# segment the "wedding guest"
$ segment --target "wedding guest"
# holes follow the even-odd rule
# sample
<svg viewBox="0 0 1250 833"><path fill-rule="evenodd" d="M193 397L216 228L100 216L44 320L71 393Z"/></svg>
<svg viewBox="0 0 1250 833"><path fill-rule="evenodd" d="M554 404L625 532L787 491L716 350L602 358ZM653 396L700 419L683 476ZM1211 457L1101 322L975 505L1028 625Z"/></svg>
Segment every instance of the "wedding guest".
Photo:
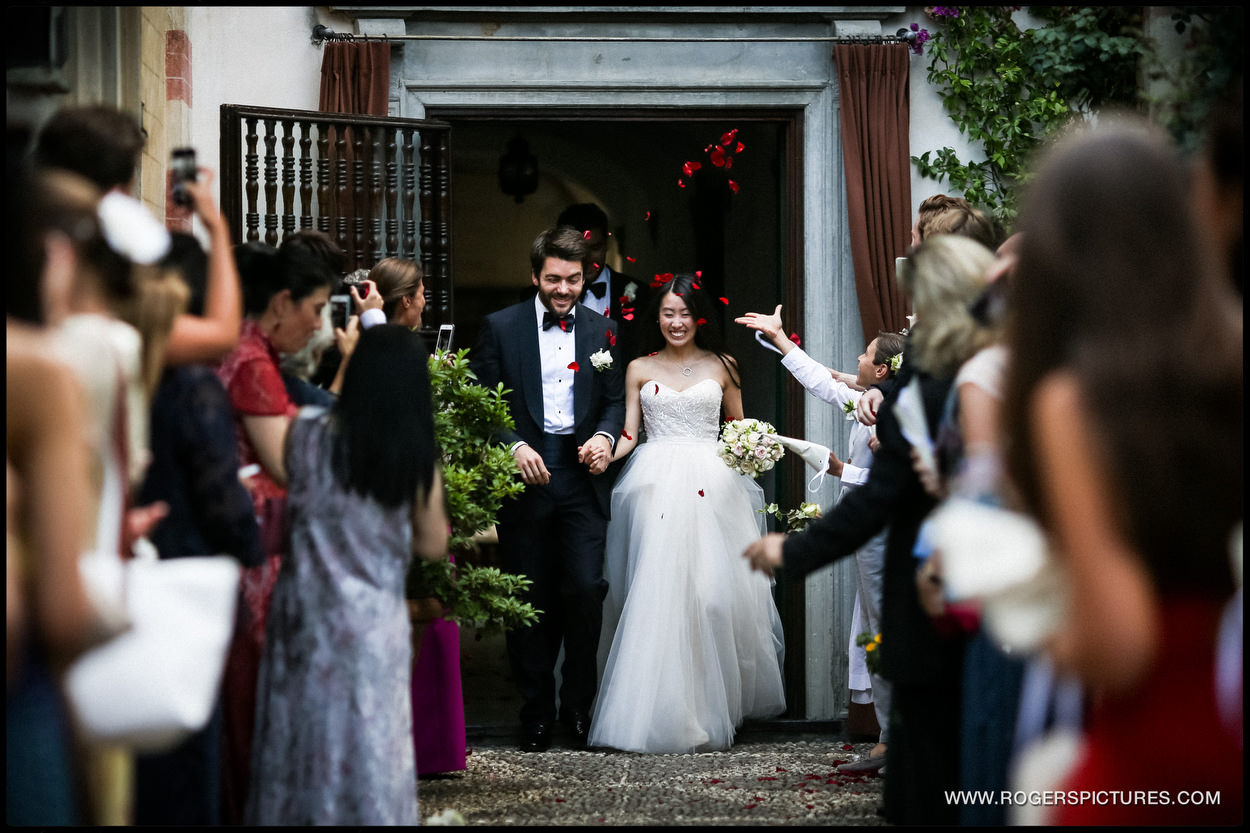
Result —
<svg viewBox="0 0 1250 833"><path fill-rule="evenodd" d="M141 502L163 501L170 507L169 514L149 537L162 559L220 554L235 557L248 568L260 564L260 540L250 497L238 478L239 460L229 396L210 367L187 363L165 369L151 405L152 462L139 494ZM215 825L220 823L222 711L219 701L207 725L170 751L136 757L135 824ZM174 232L171 252L162 264L186 284L190 299L187 311L196 316L202 312L208 268L208 257L193 235Z"/></svg>
<svg viewBox="0 0 1250 833"><path fill-rule="evenodd" d="M410 698L410 626L404 599L405 576L412 554L431 560L445 556L448 531L434 432L426 350L419 337L400 326L383 325L364 332L350 361L341 396L332 409L304 408L291 426L286 458L292 514L292 553L282 566L274 592L258 686L254 756L247 822L256 825L415 825L419 823Z"/></svg>
<svg viewBox="0 0 1250 833"><path fill-rule="evenodd" d="M919 526L934 504L912 467L908 443L894 413L895 391L881 408L877 431L880 444L866 483L841 500L835 508L797 534L764 536L744 552L754 567L770 574L781 566L790 581L853 552L888 525L882 619L882 672L893 686L885 797L886 817L892 823L952 823L958 809L945 800L945 790L958 788L959 682L962 671L963 641L940 634L916 601L913 551ZM983 288L992 253L970 238L940 234L925 240L908 258L899 274L901 285L915 303L917 322L912 331L905 365L913 370L930 437L958 366L987 342L982 330L974 325L968 307Z"/></svg>
<svg viewBox="0 0 1250 833"><path fill-rule="evenodd" d="M1051 821L1070 824L1236 824L1244 812L1242 742L1221 724L1213 681L1219 615L1233 591L1229 552L1231 536L1244 514L1244 391L1241 301L1201 233L1189 206L1190 174L1166 139L1141 121L1102 117L1097 126L1071 134L1048 151L1030 185L1020 219L1023 241L1013 280L1005 418L1008 470L1027 510L1039 519L1066 574L1066 616L1048 648L1055 661L1084 680L1093 699L1078 762L1057 787L1079 790L1219 791L1216 804L1079 803L1056 808ZM1157 738L1175 725L1176 715L1186 716L1186 741L1170 749L1167 766L1157 766ZM1174 376L1178 357L1186 357L1183 395L1160 402L1158 380ZM1176 488L1180 470L1190 488Z"/></svg>
<svg viewBox="0 0 1250 833"><path fill-rule="evenodd" d="M779 304L772 315L749 312L734 321L763 334L782 355L782 364L810 393L847 414L852 412L861 393L870 386L893 378L901 365L904 346L903 336L896 333L881 333L869 343L857 359L857 372L853 376L832 371L819 363L787 337L782 326L781 309ZM863 648L855 642L864 625L871 634L881 634L881 609L886 533L883 529L855 553L857 590L852 622L859 621L862 627L853 627L848 649L853 683L857 664L864 664L861 675L868 678L868 685L852 686L852 697L868 688L874 709L880 730L878 742L866 758L843 765L838 771L855 772L877 771L884 766L889 734L889 683L878 674L868 674ZM841 479L842 490L839 499L866 482L874 453L870 446L874 431L854 420L845 461L831 453L830 473Z"/></svg>
<svg viewBox="0 0 1250 833"><path fill-rule="evenodd" d="M458 625L439 615L430 621L420 635L412 673L411 689L413 713L424 718L413 722L413 738L418 775L465 770L466 766L466 736L460 668L460 634ZM380 315L387 321L415 331L420 328L422 315L426 304L421 266L411 259L387 258L377 263L367 274L373 287L361 302L361 307L370 301L381 313L375 313L366 308L361 313L361 326L369 326L369 317Z"/></svg>
<svg viewBox="0 0 1250 833"><path fill-rule="evenodd" d="M82 385L72 369L54 358L39 299L46 283L71 283L87 248L99 235L90 185L64 174L33 174L16 158L11 135L7 167L6 236L11 257L6 284L6 468L11 478L7 499L14 504L6 557L16 575L21 614L12 674L6 681L6 821L13 825L81 825L90 817L75 784L80 780L72 750L71 718L59 690L59 676L69 662L110 635L90 601L78 567L88 538L93 509L89 417Z"/></svg>
<svg viewBox="0 0 1250 833"><path fill-rule="evenodd" d="M244 281L246 317L241 327L238 345L215 369L231 400L239 456L260 528L263 563L243 571L236 629L224 674L223 823L240 823L246 800L256 689L256 674L264 644L265 618L282 556L286 551L286 478L283 449L289 424L297 409L285 390L280 371L279 353L299 351L317 330L335 278L324 261L295 246L284 253L260 243L249 243L236 248L236 260Z"/></svg>
<svg viewBox="0 0 1250 833"><path fill-rule="evenodd" d="M127 195L131 194L146 135L133 115L106 105L84 105L60 108L43 126L37 138L34 157L40 167L68 170L89 179L103 193L114 191ZM216 361L235 346L238 341L242 310L238 276L234 269L229 227L211 200L212 173L199 167L197 182L191 184L197 213L210 239L210 274L203 315L182 314L176 317L165 348L165 362L172 364ZM192 210L166 200L169 219L189 218Z"/></svg>

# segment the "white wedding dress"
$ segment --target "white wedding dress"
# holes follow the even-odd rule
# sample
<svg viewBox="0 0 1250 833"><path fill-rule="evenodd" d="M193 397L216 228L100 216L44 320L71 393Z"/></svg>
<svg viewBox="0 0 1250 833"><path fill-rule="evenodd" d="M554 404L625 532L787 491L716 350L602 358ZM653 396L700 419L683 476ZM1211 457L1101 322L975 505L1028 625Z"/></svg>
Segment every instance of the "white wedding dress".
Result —
<svg viewBox="0 0 1250 833"><path fill-rule="evenodd" d="M641 389L641 405L647 441L635 448L613 491L605 554L605 574L609 584L599 651L601 681L589 735L590 745L647 753L682 753L727 749L744 718L776 717L785 707L781 667L784 653L781 622L771 593L771 579L750 570L743 550L765 531L763 491L755 481L730 469L716 454L722 392L718 381L709 378L680 391L650 380Z"/></svg>

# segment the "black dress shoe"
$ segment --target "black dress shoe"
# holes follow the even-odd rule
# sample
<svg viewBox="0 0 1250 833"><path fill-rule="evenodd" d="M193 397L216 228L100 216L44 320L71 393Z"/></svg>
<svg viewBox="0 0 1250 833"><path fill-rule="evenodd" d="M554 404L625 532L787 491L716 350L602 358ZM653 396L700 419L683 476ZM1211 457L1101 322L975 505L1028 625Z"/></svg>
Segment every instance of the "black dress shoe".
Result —
<svg viewBox="0 0 1250 833"><path fill-rule="evenodd" d="M551 745L551 729L550 724L543 722L537 722L523 725L520 747L521 752L540 752L549 749Z"/></svg>
<svg viewBox="0 0 1250 833"><path fill-rule="evenodd" d="M563 721L571 736L573 746L585 748L591 723L590 715L585 712L574 712L569 715Z"/></svg>

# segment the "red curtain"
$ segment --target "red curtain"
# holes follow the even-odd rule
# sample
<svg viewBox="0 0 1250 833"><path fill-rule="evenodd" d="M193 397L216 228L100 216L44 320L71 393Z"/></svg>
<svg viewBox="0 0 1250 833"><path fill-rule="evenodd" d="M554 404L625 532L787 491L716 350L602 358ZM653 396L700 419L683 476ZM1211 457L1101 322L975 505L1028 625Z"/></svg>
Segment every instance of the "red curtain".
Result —
<svg viewBox="0 0 1250 833"><path fill-rule="evenodd" d="M841 126L853 268L865 344L882 331L897 331L905 326L909 304L895 281L894 259L904 254L910 242L911 214L909 134L909 48L906 44L836 45L834 50L841 100Z"/></svg>
<svg viewBox="0 0 1250 833"><path fill-rule="evenodd" d="M320 111L365 115L384 116L388 114L388 98L390 78L390 44L385 42L351 42L329 41L324 44L319 105Z"/></svg>
<svg viewBox="0 0 1250 833"><path fill-rule="evenodd" d="M319 107L324 112L387 117L390 79L390 43L376 41L356 42L329 41L324 44ZM366 225L382 208L374 193L366 192L360 200L356 199L352 189L357 163L370 170L373 151L369 144L365 145L363 158L356 160L354 127L346 127L344 131L347 183L345 189L334 188L331 205L322 207L323 213L331 217L332 235L347 254L347 271L371 267L375 259L373 251L357 250L354 231L358 220L363 218ZM335 159L338 126L330 128L330 170L336 170ZM335 233L339 218L346 218L345 231Z"/></svg>

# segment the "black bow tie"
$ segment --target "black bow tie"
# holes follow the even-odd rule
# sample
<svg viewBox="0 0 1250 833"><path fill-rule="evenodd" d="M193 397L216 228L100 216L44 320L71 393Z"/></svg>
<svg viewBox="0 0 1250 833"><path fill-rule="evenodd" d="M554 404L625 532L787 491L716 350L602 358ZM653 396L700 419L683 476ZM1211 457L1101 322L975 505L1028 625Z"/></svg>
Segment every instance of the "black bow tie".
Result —
<svg viewBox="0 0 1250 833"><path fill-rule="evenodd" d="M605 296L608 286L606 282L599 282L589 286L587 291L595 296L596 298L601 299Z"/></svg>
<svg viewBox="0 0 1250 833"><path fill-rule="evenodd" d="M542 329L545 331L559 324L562 331L568 332L575 325L575 315L571 312L558 316L549 311L545 311L544 313Z"/></svg>

